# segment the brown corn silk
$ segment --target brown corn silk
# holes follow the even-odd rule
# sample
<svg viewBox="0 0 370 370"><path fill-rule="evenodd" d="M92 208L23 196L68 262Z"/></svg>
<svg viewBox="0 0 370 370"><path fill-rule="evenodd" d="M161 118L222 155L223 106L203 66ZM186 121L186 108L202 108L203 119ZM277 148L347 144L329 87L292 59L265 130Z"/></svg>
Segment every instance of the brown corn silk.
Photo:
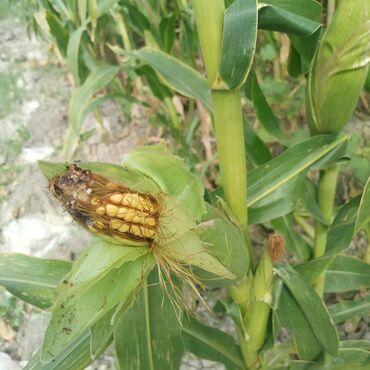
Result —
<svg viewBox="0 0 370 370"><path fill-rule="evenodd" d="M70 164L63 175L56 176L49 182L49 188L65 209L79 224L90 231L100 233L114 238L118 240L123 239L141 242L154 242L158 226L158 221L161 209L160 200L152 195L135 191L109 180L102 176L80 168L75 164Z"/></svg>

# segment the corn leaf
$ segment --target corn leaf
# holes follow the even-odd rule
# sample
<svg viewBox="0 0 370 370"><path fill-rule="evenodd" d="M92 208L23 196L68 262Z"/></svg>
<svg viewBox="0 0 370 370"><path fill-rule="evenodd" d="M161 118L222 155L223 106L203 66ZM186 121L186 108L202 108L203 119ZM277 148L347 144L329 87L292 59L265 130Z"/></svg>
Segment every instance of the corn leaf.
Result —
<svg viewBox="0 0 370 370"><path fill-rule="evenodd" d="M212 110L212 99L206 79L195 70L188 65L177 59L159 50L152 49L148 47L143 48L134 52L129 53L117 47L112 47L113 51L119 54L128 55L133 57L149 65L158 73L171 89L184 96L202 101L209 110Z"/></svg>
<svg viewBox="0 0 370 370"><path fill-rule="evenodd" d="M267 0L259 3L258 16L258 27L261 29L284 32L290 34L307 36L312 34L322 25L316 21L311 20L313 14L306 14L307 10L316 12L317 6L315 5L316 1L305 1L304 4L300 1L293 4L294 10L292 12L292 6L286 6L286 4L291 4L294 2L289 2L278 0Z"/></svg>
<svg viewBox="0 0 370 370"><path fill-rule="evenodd" d="M369 213L370 205L370 177L369 177L364 188L357 214L356 223L354 232L356 233L362 229L366 227L370 220L370 211Z"/></svg>
<svg viewBox="0 0 370 370"><path fill-rule="evenodd" d="M62 351L75 339L82 333L87 330L115 307L123 306L131 302L133 292L139 287L142 281L153 266L153 259L147 254L146 248L117 246L109 244L100 239L96 239L87 252L83 253L74 265L70 273L57 288L58 298L53 307L51 320L46 331L42 352L42 360L47 361Z"/></svg>
<svg viewBox="0 0 370 370"><path fill-rule="evenodd" d="M359 289L363 287L370 287L370 265L358 259L351 257L338 255L330 265L326 271L325 290L326 293L335 292L344 292Z"/></svg>
<svg viewBox="0 0 370 370"><path fill-rule="evenodd" d="M256 47L257 31L257 4L256 0L237 0L226 9L224 16L224 22L220 69L219 73L223 83L230 89L240 87L246 79L252 64ZM216 80L217 86L220 82Z"/></svg>
<svg viewBox="0 0 370 370"><path fill-rule="evenodd" d="M335 323L339 323L351 319L353 319L364 316L368 316L370 313L370 296L365 297L365 298L358 301L345 301L329 306L328 308L332 318Z"/></svg>
<svg viewBox="0 0 370 370"><path fill-rule="evenodd" d="M255 111L258 119L261 125L268 134L275 139L283 144L287 145L287 140L283 131L282 124L275 115L268 103L259 85L255 71L251 72L248 80L248 84L244 85L246 89L250 89L250 95L248 90L245 94L252 100Z"/></svg>
<svg viewBox="0 0 370 370"><path fill-rule="evenodd" d="M183 349L181 334L181 327L175 313L173 305L163 291L158 281L158 270L153 270L148 279L134 303L123 318L117 325L114 332L114 340L117 357L118 369L124 369L147 370L178 369L180 365Z"/></svg>
<svg viewBox="0 0 370 370"><path fill-rule="evenodd" d="M74 80L76 86L79 86L80 82L79 73L79 50L81 38L85 27L81 26L71 34L69 40L67 48L67 56L66 60L69 71L72 73Z"/></svg>
<svg viewBox="0 0 370 370"><path fill-rule="evenodd" d="M354 235L356 222L356 218L361 197L359 196L354 198L347 203L341 206L337 214L329 228L326 249L326 254L336 254L346 249L349 245Z"/></svg>
<svg viewBox="0 0 370 370"><path fill-rule="evenodd" d="M316 337L309 323L300 307L286 287L284 287L280 298L276 312L280 322L292 335L297 352L300 358L306 360L312 360L316 358L322 350L322 346Z"/></svg>
<svg viewBox="0 0 370 370"><path fill-rule="evenodd" d="M225 364L226 368L231 370L244 369L244 366L239 347L235 343L234 339L225 333L217 329L206 326L194 319L190 318L184 320L182 330L183 337L186 349L197 356L208 360L220 362Z"/></svg>
<svg viewBox="0 0 370 370"><path fill-rule="evenodd" d="M55 292L55 288L61 281L71 268L72 264L67 261L46 259L42 259L19 254L0 254L0 285L4 286L9 292L28 303L40 308L46 309L51 307L56 297Z"/></svg>
<svg viewBox="0 0 370 370"><path fill-rule="evenodd" d="M320 42L312 67L308 82L308 106L311 129L316 133L322 133L339 132L350 118L356 105L367 75L367 68L370 58L370 22L369 18L370 6L370 1L340 1L332 22Z"/></svg>
<svg viewBox="0 0 370 370"><path fill-rule="evenodd" d="M278 275L282 280L303 312L313 331L316 337L324 349L334 356L337 354L339 345L338 336L332 320L324 304L311 285L307 284L294 268L285 263L277 266L276 271Z"/></svg>
<svg viewBox="0 0 370 370"><path fill-rule="evenodd" d="M83 84L77 89L76 89L71 98L69 106L69 115L70 125L66 141L64 145L63 152L64 157L69 161L77 144L79 134L79 130L87 110L92 100L94 94L106 86L115 76L119 71L119 67L106 65L101 65L91 72L91 73Z"/></svg>
<svg viewBox="0 0 370 370"><path fill-rule="evenodd" d="M368 340L345 340L340 342L340 348L355 349L363 349L369 351L370 351L370 341Z"/></svg>
<svg viewBox="0 0 370 370"><path fill-rule="evenodd" d="M266 197L295 177L307 171L313 164L336 148L348 139L344 136L328 135L323 135L311 138L297 144L293 145L277 157L250 172L248 180L248 206L251 206L260 200Z"/></svg>

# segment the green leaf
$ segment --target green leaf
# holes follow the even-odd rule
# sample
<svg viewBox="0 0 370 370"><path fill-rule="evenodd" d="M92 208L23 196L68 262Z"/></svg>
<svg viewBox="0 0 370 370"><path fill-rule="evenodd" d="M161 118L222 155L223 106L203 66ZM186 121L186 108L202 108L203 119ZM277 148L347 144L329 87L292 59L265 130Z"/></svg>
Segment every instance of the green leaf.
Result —
<svg viewBox="0 0 370 370"><path fill-rule="evenodd" d="M253 61L257 37L257 4L256 0L237 0L226 9L224 16L224 22L222 46L220 67L219 73L222 80L230 90L241 86L246 79ZM217 80L216 84L220 83Z"/></svg>
<svg viewBox="0 0 370 370"><path fill-rule="evenodd" d="M341 206L337 214L329 228L328 232L328 236L326 250L326 254L336 254L342 251L348 247L353 237L355 229L356 218L358 209L360 202L360 196L352 199L347 203Z"/></svg>
<svg viewBox="0 0 370 370"><path fill-rule="evenodd" d="M280 298L276 312L281 323L292 335L297 352L300 358L306 360L312 360L316 358L322 350L322 346L316 337L312 329L310 324L306 318L304 313L293 297L286 287L284 287Z"/></svg>
<svg viewBox="0 0 370 370"><path fill-rule="evenodd" d="M206 326L194 319L190 318L188 320L184 320L182 329L183 337L186 349L197 356L208 360L220 362L226 365L227 368L232 369L245 369L239 348L232 337L217 329Z"/></svg>
<svg viewBox="0 0 370 370"><path fill-rule="evenodd" d="M120 369L150 370L175 369L179 369L183 350L180 322L176 316L173 305L163 291L158 281L158 270L153 270L149 277L147 282L136 299L132 306L115 329L114 334L114 339L118 365Z"/></svg>
<svg viewBox="0 0 370 370"><path fill-rule="evenodd" d="M134 57L149 65L160 75L170 88L181 94L190 98L201 100L209 110L212 110L212 99L206 79L195 70L186 64L164 52L146 47L132 53L128 53L121 49L116 47L112 47L113 51L119 54L126 54Z"/></svg>
<svg viewBox="0 0 370 370"><path fill-rule="evenodd" d="M62 57L66 55L69 36L68 32L64 25L61 21L55 14L48 11L46 13L46 20L49 26L53 39L62 55Z"/></svg>
<svg viewBox="0 0 370 370"><path fill-rule="evenodd" d="M307 36L312 34L322 25L316 21L309 19L313 16L306 13L310 6L316 3L316 1L305 1L304 5L302 1L294 2L290 2L279 0L267 0L259 5L258 18L258 27L261 29L284 32L295 35L302 35ZM291 4L293 5L294 9L293 10Z"/></svg>
<svg viewBox="0 0 370 370"><path fill-rule="evenodd" d="M82 333L93 325L106 314L118 305L117 311L121 306L131 303L132 295L140 285L145 276L153 266L153 260L146 247L127 247L109 244L100 239L95 239L88 251L83 253L74 265L70 273L57 288L58 298L53 307L51 320L46 331L42 352L42 360L48 361L60 352Z"/></svg>
<svg viewBox="0 0 370 370"><path fill-rule="evenodd" d="M339 323L345 321L349 319L353 319L358 317L367 316L370 314L370 296L365 297L365 298L358 301L345 301L332 305L328 308L332 318L335 323Z"/></svg>
<svg viewBox="0 0 370 370"><path fill-rule="evenodd" d="M301 184L298 190L299 201L302 205L311 215L314 219L319 221L324 224L328 223L323 216L320 208L317 202L317 190L315 185L307 177Z"/></svg>
<svg viewBox="0 0 370 370"><path fill-rule="evenodd" d="M326 293L335 292L344 292L359 289L363 287L370 287L370 265L358 259L347 256L342 256L338 255L330 265L326 271L325 290Z"/></svg>
<svg viewBox="0 0 370 370"><path fill-rule="evenodd" d="M312 253L310 247L307 243L292 227L293 222L293 218L288 216L284 216L273 220L271 220L271 224L276 231L284 237L286 245L287 250L297 257L300 261L304 261L310 258Z"/></svg>
<svg viewBox="0 0 370 370"><path fill-rule="evenodd" d="M368 340L345 340L340 342L340 348L357 349L363 349L369 351L370 349L370 341Z"/></svg>
<svg viewBox="0 0 370 370"><path fill-rule="evenodd" d="M267 146L253 130L250 123L244 119L244 136L246 151L247 159L251 169L258 166L263 164L268 161L272 159L271 154Z"/></svg>
<svg viewBox="0 0 370 370"><path fill-rule="evenodd" d="M370 177L369 177L364 188L359 207L357 214L356 224L355 229L355 233L366 227L370 220L370 211L369 213L370 207Z"/></svg>
<svg viewBox="0 0 370 370"><path fill-rule="evenodd" d="M176 16L177 15L173 14L172 15L166 16L161 19L159 26L159 35L163 49L165 52L170 53L173 47L173 46L175 39L176 33L175 29L176 25Z"/></svg>
<svg viewBox="0 0 370 370"><path fill-rule="evenodd" d="M80 82L79 73L79 50L81 38L85 27L81 26L71 34L68 44L67 49L67 56L66 60L69 71L72 73L74 80L75 86L79 86Z"/></svg>
<svg viewBox="0 0 370 370"><path fill-rule="evenodd" d="M108 347L112 340L112 333L113 329L111 325L105 325L104 332L101 329L99 333L93 333L94 325L91 330L87 330L82 333L74 340L54 356L47 361L41 360L41 350L38 351L32 358L25 368L25 370L64 370L69 369L78 370L82 370L92 363L96 357L100 355ZM91 345L95 336L99 336L101 344L104 339L104 346L100 347L100 351L94 353L94 357L91 351L92 350ZM102 322L106 323L107 317L104 317L95 324L97 326ZM109 318L111 318L111 315L105 315Z"/></svg>
<svg viewBox="0 0 370 370"><path fill-rule="evenodd" d="M307 106L310 118L309 123L314 133L322 133L339 132L350 119L356 106L367 75L367 68L370 58L370 24L369 19L370 5L369 1L341 1L327 30L320 42L312 66L308 81L308 102Z"/></svg>
<svg viewBox="0 0 370 370"><path fill-rule="evenodd" d="M248 210L248 223L251 224L265 223L265 222L276 219L282 216L284 216L293 211L294 207L294 201L289 198L285 199L281 198L273 201L261 206L249 207Z"/></svg>
<svg viewBox="0 0 370 370"><path fill-rule="evenodd" d="M249 173L248 184L248 206L251 206L260 200L264 198L296 176L306 172L313 164L336 148L345 141L347 140L347 136L327 135L323 135L310 138L297 144L293 145L277 157L263 165L253 170Z"/></svg>
<svg viewBox="0 0 370 370"><path fill-rule="evenodd" d="M312 285L316 280L328 267L334 260L336 256L327 256L319 258L310 261L295 265L294 267L305 281L309 284Z"/></svg>
<svg viewBox="0 0 370 370"><path fill-rule="evenodd" d="M267 133L278 141L286 145L287 145L287 140L283 131L282 125L271 109L259 85L257 77L254 71L250 75L249 79L250 79L249 83L251 84L251 97L256 114L257 117L261 125Z"/></svg>
<svg viewBox="0 0 370 370"><path fill-rule="evenodd" d="M278 275L283 281L303 312L313 331L316 337L323 347L331 354L335 356L337 354L339 344L338 339L338 335L332 320L324 304L311 285L307 284L297 272L294 268L285 263L277 266L276 271Z"/></svg>
<svg viewBox="0 0 370 370"><path fill-rule="evenodd" d="M63 150L63 154L66 159L70 160L76 145L79 134L79 129L86 113L86 111L90 104L95 93L105 87L115 76L119 72L119 67L107 65L101 65L91 72L91 73L83 84L75 90L71 98L69 106L69 115L70 125L67 138Z"/></svg>
<svg viewBox="0 0 370 370"><path fill-rule="evenodd" d="M9 292L21 299L37 307L45 309L51 307L56 297L55 292L56 287L71 268L72 264L68 261L44 259L37 258L19 254L0 254L0 285L4 286Z"/></svg>

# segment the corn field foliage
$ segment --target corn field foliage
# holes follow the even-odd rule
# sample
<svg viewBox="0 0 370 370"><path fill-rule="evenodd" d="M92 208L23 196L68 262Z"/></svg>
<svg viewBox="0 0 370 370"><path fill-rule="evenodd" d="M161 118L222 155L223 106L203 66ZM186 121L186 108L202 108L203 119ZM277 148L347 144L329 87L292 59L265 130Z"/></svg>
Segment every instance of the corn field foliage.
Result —
<svg viewBox="0 0 370 370"><path fill-rule="evenodd" d="M345 163L352 160L346 146L351 137L344 131L369 83L368 66L370 55L370 0L204 0L59 0L33 0L34 13L28 29L49 44L75 86L69 102L69 127L62 152L65 163L39 162L52 197L81 227L79 231L94 234L91 242L76 261L51 260L16 254L0 254L0 282L11 294L52 314L42 344L25 369L83 370L112 345L115 351L117 370L177 370L185 352L192 352L195 356L224 364L226 369L325 370L370 369L370 340L344 340L338 335L338 324L370 315L370 246L363 256L345 253L354 237L362 231L370 235L370 180L362 185L362 193L338 206L335 192ZM134 105L152 109L147 123L161 128L171 144L140 147L126 155L120 165L92 162L77 162L74 153L83 144L84 121L90 112L98 112L102 102L115 99L126 116ZM277 53L286 50L285 77L291 87L298 86L304 97L305 115L298 128L280 117L291 117L291 91L284 94L279 108L265 95L267 77L266 59L273 64L275 77L281 73ZM205 324L197 319L196 303L233 320L235 337ZM212 159L202 145L207 123L215 141ZM214 291L224 292L214 305L207 297ZM262 247L250 234L251 227L261 233ZM360 290L361 300L351 299ZM282 331L290 333L283 340Z"/></svg>

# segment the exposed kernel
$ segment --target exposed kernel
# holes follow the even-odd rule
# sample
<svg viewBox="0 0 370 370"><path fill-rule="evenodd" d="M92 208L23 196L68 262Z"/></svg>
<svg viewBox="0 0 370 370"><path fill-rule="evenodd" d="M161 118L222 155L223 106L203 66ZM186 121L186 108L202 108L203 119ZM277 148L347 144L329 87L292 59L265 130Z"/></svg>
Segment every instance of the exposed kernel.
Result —
<svg viewBox="0 0 370 370"><path fill-rule="evenodd" d="M137 214L135 211L136 210L128 209L127 210L127 211L125 215L124 214L124 219L127 221L133 221L133 220Z"/></svg>
<svg viewBox="0 0 370 370"><path fill-rule="evenodd" d="M110 221L110 225L112 229L118 229L123 225L122 221L113 219L113 220Z"/></svg>
<svg viewBox="0 0 370 370"><path fill-rule="evenodd" d="M135 235L137 236L141 236L142 235L140 227L136 225L132 225L130 229L130 232Z"/></svg>
<svg viewBox="0 0 370 370"><path fill-rule="evenodd" d="M119 208L116 206L112 204L107 204L105 208L106 208L106 211L107 215L112 217L117 215Z"/></svg>
<svg viewBox="0 0 370 370"><path fill-rule="evenodd" d="M110 196L110 199L113 203L120 204L122 200L123 196L123 194L117 193L118 194L114 194Z"/></svg>
<svg viewBox="0 0 370 370"><path fill-rule="evenodd" d="M120 207L118 210L116 217L120 218L124 218L126 213L127 213L128 209L129 208L124 207Z"/></svg>
<svg viewBox="0 0 370 370"><path fill-rule="evenodd" d="M104 228L104 223L100 221L95 221L95 226L101 229Z"/></svg>
<svg viewBox="0 0 370 370"><path fill-rule="evenodd" d="M151 217L149 217L145 219L145 224L149 225L150 226L154 226L156 225L156 221L155 218Z"/></svg>
<svg viewBox="0 0 370 370"><path fill-rule="evenodd" d="M147 227L141 227L142 235L147 238L154 238L155 232L154 230L146 228Z"/></svg>
<svg viewBox="0 0 370 370"><path fill-rule="evenodd" d="M119 227L118 231L119 229L119 231L124 233L129 231L130 227L129 225L125 224L124 224L120 227Z"/></svg>
<svg viewBox="0 0 370 370"><path fill-rule="evenodd" d="M96 211L97 214L101 215L105 214L105 207L101 206L97 208Z"/></svg>

